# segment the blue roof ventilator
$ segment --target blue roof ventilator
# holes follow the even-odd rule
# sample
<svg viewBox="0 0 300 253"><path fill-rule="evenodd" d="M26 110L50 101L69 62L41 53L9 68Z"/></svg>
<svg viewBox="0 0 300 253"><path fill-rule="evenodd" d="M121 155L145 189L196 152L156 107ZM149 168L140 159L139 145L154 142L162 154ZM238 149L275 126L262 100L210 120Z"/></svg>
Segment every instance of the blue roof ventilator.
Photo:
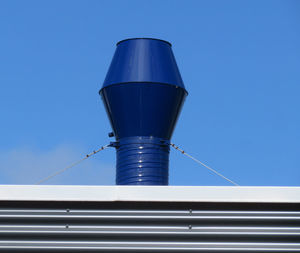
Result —
<svg viewBox="0 0 300 253"><path fill-rule="evenodd" d="M169 42L156 39L140 38L123 40L119 42L102 88L100 94L102 98L111 123L116 140L113 145L116 149L117 153L117 162L116 185L168 185L169 149L169 143L179 114L185 98L187 94L182 80Z"/></svg>

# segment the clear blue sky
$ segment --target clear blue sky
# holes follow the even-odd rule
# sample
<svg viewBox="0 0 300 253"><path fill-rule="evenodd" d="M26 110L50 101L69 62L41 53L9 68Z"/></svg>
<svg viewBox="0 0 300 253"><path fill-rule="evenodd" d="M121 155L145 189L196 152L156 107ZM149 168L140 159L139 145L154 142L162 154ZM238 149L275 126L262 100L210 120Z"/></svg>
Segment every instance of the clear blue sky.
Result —
<svg viewBox="0 0 300 253"><path fill-rule="evenodd" d="M173 137L174 142L205 163L242 185L300 186L300 1L96 1L0 1L0 122L0 184L31 184L78 159L88 152L111 141L107 136L111 129L98 92L104 79L118 41L129 37L154 37L170 41L185 84L189 93ZM109 149L48 182L48 184L114 184L115 150ZM173 149L170 159L170 185L230 185L223 180Z"/></svg>

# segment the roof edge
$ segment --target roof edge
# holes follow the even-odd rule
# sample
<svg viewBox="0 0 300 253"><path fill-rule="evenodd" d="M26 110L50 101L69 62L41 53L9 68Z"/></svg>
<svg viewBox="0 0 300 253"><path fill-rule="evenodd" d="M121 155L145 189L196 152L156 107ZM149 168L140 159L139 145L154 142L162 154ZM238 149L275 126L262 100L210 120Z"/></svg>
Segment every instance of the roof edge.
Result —
<svg viewBox="0 0 300 253"><path fill-rule="evenodd" d="M127 201L146 202L191 202L242 203L300 203L300 187L261 187L235 186L231 187L221 186L85 186L63 185L0 185L0 201L78 201L101 202Z"/></svg>

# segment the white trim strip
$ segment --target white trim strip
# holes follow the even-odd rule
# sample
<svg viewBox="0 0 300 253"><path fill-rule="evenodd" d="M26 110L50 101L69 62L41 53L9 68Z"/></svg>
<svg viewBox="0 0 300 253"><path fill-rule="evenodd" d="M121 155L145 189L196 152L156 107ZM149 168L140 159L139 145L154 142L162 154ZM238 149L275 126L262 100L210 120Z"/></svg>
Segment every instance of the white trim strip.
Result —
<svg viewBox="0 0 300 253"><path fill-rule="evenodd" d="M50 185L2 185L0 188L0 201L91 201L95 202L112 201L136 201L169 202L224 202L255 203L300 203L300 187L244 187L202 186L84 186Z"/></svg>

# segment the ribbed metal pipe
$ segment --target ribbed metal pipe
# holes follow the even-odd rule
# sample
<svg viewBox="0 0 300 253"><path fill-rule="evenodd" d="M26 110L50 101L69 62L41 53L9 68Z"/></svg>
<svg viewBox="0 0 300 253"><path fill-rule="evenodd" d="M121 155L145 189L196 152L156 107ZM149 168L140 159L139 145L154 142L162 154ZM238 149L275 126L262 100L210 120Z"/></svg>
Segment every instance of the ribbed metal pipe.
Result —
<svg viewBox="0 0 300 253"><path fill-rule="evenodd" d="M139 185L143 184L148 185L168 185L169 150L169 144L165 141L159 138L147 137L140 136L138 137L121 138L116 144L117 154L117 162L116 185Z"/></svg>

